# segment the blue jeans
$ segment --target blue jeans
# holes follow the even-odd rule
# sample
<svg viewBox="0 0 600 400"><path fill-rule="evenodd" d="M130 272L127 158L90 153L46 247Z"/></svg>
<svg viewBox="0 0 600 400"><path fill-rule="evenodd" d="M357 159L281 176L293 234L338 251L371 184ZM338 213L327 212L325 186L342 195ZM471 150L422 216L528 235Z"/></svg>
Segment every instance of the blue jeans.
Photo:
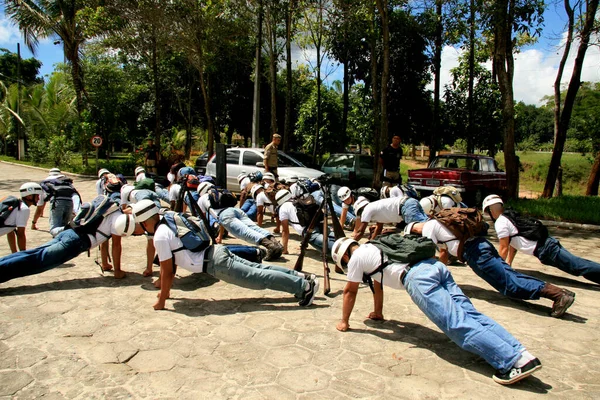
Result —
<svg viewBox="0 0 600 400"><path fill-rule="evenodd" d="M549 236L543 245L539 245L535 252L536 255L543 264L553 266L563 271L576 276L582 275L586 278L600 284L600 264L589 260L578 257L565 250L557 239Z"/></svg>
<svg viewBox="0 0 600 400"><path fill-rule="evenodd" d="M429 218L424 212L418 200L411 198L407 198L402 207L400 211L402 216L405 223L408 224L412 222L426 222Z"/></svg>
<svg viewBox="0 0 600 400"><path fill-rule="evenodd" d="M482 237L477 237L467 242L464 247L464 258L475 273L502 294L512 298L528 300L536 300L540 298L540 293L545 284L545 282L530 276L517 272L500 257L495 247L486 239Z"/></svg>
<svg viewBox="0 0 600 400"><path fill-rule="evenodd" d="M256 221L258 209L256 203L254 199L248 198L240 208L252 221Z"/></svg>
<svg viewBox="0 0 600 400"><path fill-rule="evenodd" d="M170 203L169 196L169 191L166 189L160 186L156 185L155 187L155 191L159 198L161 200L168 204Z"/></svg>
<svg viewBox="0 0 600 400"><path fill-rule="evenodd" d="M322 251L324 239L324 235L322 233L322 227L317 227L319 228L314 229L309 240L309 244L319 251ZM336 240L335 236L331 230L329 230L328 235L328 254L331 250Z"/></svg>
<svg viewBox="0 0 600 400"><path fill-rule="evenodd" d="M89 238L85 235L82 239L77 233L70 229L58 234L55 238L39 247L22 251L0 258L0 283L8 281L15 278L38 274L56 267L76 257L81 253L88 250L90 246Z"/></svg>
<svg viewBox="0 0 600 400"><path fill-rule="evenodd" d="M289 293L299 298L303 297L304 291L305 279L299 276L297 272L292 269L278 266L261 264L249 261L235 255L226 247L222 245L213 245L212 252L207 250L207 254L209 258L206 272L220 280L243 287L256 290L260 290L269 289Z"/></svg>
<svg viewBox="0 0 600 400"><path fill-rule="evenodd" d="M409 270L404 279L404 285L413 302L420 308L423 313L455 343L463 349L481 357L496 369L502 372L508 371L520 357L524 347L508 332L493 320L477 311L455 282L452 276L443 263L439 262L434 259L430 259L419 262Z"/></svg>
<svg viewBox="0 0 600 400"><path fill-rule="evenodd" d="M219 223L233 235L238 238L254 244L259 244L262 239L273 235L268 231L261 228L255 223L240 209L233 207L222 210L219 216Z"/></svg>
<svg viewBox="0 0 600 400"><path fill-rule="evenodd" d="M150 200L154 202L157 206L157 207L161 208L162 206L161 201L160 203L160 198L157 193L146 189L136 190L135 196L136 202L139 202L143 200Z"/></svg>
<svg viewBox="0 0 600 400"><path fill-rule="evenodd" d="M224 245L231 253L244 259L249 261L256 262L261 262L260 256L260 252L259 248L254 246L238 245Z"/></svg>
<svg viewBox="0 0 600 400"><path fill-rule="evenodd" d="M318 190L311 193L311 194L315 199L318 204L322 204L324 200L324 193L320 190ZM340 217L343 209L340 205L336 204L333 200L333 193L331 193L334 212L338 218ZM356 217L351 211L347 212L345 221L342 223L349 226Z"/></svg>
<svg viewBox="0 0 600 400"><path fill-rule="evenodd" d="M72 218L73 210L73 201L70 197L69 199L63 198L52 200L51 204L49 221L50 225L50 234L54 237L60 233L69 222Z"/></svg>

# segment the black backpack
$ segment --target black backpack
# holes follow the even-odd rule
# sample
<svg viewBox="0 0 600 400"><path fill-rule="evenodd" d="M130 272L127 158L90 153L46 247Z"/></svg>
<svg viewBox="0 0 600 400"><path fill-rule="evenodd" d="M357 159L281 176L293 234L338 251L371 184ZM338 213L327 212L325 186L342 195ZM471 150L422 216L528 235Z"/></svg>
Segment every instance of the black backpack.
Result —
<svg viewBox="0 0 600 400"><path fill-rule="evenodd" d="M10 227L7 225L5 225L6 220L14 210L20 207L21 200L13 196L7 196L0 201L0 227Z"/></svg>
<svg viewBox="0 0 600 400"><path fill-rule="evenodd" d="M211 188L209 192L210 207L213 209L222 209L226 208L233 207L237 204L237 197L230 191L226 189L215 188Z"/></svg>
<svg viewBox="0 0 600 400"><path fill-rule="evenodd" d="M103 195L99 195L90 202L82 204L81 209L70 224L73 229L80 234L86 234L93 235L99 233L107 238L111 236L110 232L105 233L98 230L98 228L105 218L109 215L120 210L119 204L112 199L111 197Z"/></svg>
<svg viewBox="0 0 600 400"><path fill-rule="evenodd" d="M188 250L194 252L199 252L204 250L211 245L211 236L208 229L202 219L186 213L180 213L168 211L163 216L162 222L168 226L182 242L183 247L173 250L173 253L183 250Z"/></svg>
<svg viewBox="0 0 600 400"><path fill-rule="evenodd" d="M504 210L503 215L514 224L518 231L518 235L511 235L510 239L516 236L520 236L528 240L534 241L538 243L543 243L549 236L548 230L541 221L530 217L523 216L519 213L513 210Z"/></svg>
<svg viewBox="0 0 600 400"><path fill-rule="evenodd" d="M72 179L64 177L65 178L60 178L48 180L41 182L40 185L45 192L49 195L46 199L55 198L71 198L78 191L74 188Z"/></svg>
<svg viewBox="0 0 600 400"><path fill-rule="evenodd" d="M360 196L364 197L371 202L372 202L376 201L380 199L380 195L378 191L372 188L366 187L361 187L356 190L356 194L355 198L362 197Z"/></svg>
<svg viewBox="0 0 600 400"><path fill-rule="evenodd" d="M368 242L376 246L381 251L381 264L372 272L368 274L363 274L363 282L368 283L372 291L374 292L372 280L372 276L380 272L383 283L383 271L389 264L398 263L413 265L420 261L434 257L436 253L436 245L428 238L416 235L404 235L397 233L393 233L380 236ZM384 255L389 259L384 261Z"/></svg>
<svg viewBox="0 0 600 400"><path fill-rule="evenodd" d="M320 206L312 195L307 195L300 198L294 199L292 202L295 207L298 221L294 223L298 223L301 227L308 227L315 216L319 212ZM321 221L315 221L318 223Z"/></svg>

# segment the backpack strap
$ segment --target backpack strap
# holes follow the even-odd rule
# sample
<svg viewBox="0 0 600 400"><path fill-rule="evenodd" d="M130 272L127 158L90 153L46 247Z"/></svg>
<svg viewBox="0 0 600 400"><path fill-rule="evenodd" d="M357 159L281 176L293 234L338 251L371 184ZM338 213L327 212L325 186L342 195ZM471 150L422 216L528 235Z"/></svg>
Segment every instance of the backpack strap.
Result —
<svg viewBox="0 0 600 400"><path fill-rule="evenodd" d="M388 259L388 261L384 261L384 255L383 251L380 250L381 261L378 267L373 271L367 274L368 273L363 273L363 282L368 284L372 293L375 293L374 288L373 281L371 277L377 273L381 273L381 279L380 283L383 291L383 271L390 263Z"/></svg>

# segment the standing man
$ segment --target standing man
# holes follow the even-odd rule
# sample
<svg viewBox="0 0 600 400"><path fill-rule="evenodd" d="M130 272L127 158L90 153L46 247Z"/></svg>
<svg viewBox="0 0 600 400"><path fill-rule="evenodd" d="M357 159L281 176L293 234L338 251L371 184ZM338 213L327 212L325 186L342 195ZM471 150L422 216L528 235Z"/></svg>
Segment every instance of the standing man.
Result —
<svg viewBox="0 0 600 400"><path fill-rule="evenodd" d="M392 137L392 143L381 151L380 155L379 162L383 167L382 184L384 186L391 186L401 183L400 168L400 161L402 157L402 147L400 146L401 138L397 134Z"/></svg>
<svg viewBox="0 0 600 400"><path fill-rule="evenodd" d="M277 171L278 163L278 147L281 141L281 135L277 134L273 134L272 142L266 146L264 152L263 161L265 169L265 173L272 173L277 181L278 179L278 175Z"/></svg>
<svg viewBox="0 0 600 400"><path fill-rule="evenodd" d="M25 231L30 214L29 207L38 203L40 197L44 192L40 185L34 182L29 182L24 184L20 188L20 200L13 196L9 196L3 199L0 203L0 236L6 235L11 253L17 253L17 244L20 251L26 250L26 236Z"/></svg>
<svg viewBox="0 0 600 400"><path fill-rule="evenodd" d="M157 165L159 158L158 148L154 144L153 139L148 139L145 156L145 165L147 171L153 173L157 174Z"/></svg>

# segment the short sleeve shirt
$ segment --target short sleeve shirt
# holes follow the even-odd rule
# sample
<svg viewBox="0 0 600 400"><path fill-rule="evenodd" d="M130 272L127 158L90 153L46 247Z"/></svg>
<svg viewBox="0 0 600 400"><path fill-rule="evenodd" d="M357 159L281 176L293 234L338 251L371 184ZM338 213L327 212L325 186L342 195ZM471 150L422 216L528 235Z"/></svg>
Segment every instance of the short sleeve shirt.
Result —
<svg viewBox="0 0 600 400"><path fill-rule="evenodd" d="M353 253L348 264L347 280L351 282L362 282L363 274L367 274L376 270L382 262L382 258L380 250L372 244L367 243L362 245L357 249ZM383 285L396 289L402 288L401 276L403 272L408 264L392 263L383 270ZM371 276L372 279L381 283L382 281L382 274L378 273ZM387 261L387 257L383 255L383 261Z"/></svg>
<svg viewBox="0 0 600 400"><path fill-rule="evenodd" d="M303 227L297 223L298 219L296 210L295 205L291 202L287 202L280 206L279 211L279 220L282 221L288 220L289 225L300 235L304 234L303 233Z"/></svg>
<svg viewBox="0 0 600 400"><path fill-rule="evenodd" d="M266 166L277 168L278 164L278 150L277 146L272 143L274 142L272 142L265 147L263 159Z"/></svg>
<svg viewBox="0 0 600 400"><path fill-rule="evenodd" d="M175 265L179 266L189 271L197 273L203 271L204 252L206 251L194 252L185 249L174 252L174 250L180 249L184 246L180 239L175 236L175 233L167 226L161 223L156 230L153 241L159 261L163 262L173 258Z"/></svg>
<svg viewBox="0 0 600 400"><path fill-rule="evenodd" d="M383 161L383 166L386 171L393 172L399 172L400 161L402 157L402 146L400 146L396 149L389 145L381 151L380 156Z"/></svg>
<svg viewBox="0 0 600 400"><path fill-rule="evenodd" d="M30 210L28 206L22 201L17 209L16 207L9 215L5 222L5 227L0 228L0 236L5 235L15 230L15 228L26 227L30 214Z"/></svg>
<svg viewBox="0 0 600 400"><path fill-rule="evenodd" d="M437 220L429 220L423 225L422 236L431 239L436 244L438 248L446 248L451 255L457 256L459 244L460 243L456 236L452 234L450 230Z"/></svg>
<svg viewBox="0 0 600 400"><path fill-rule="evenodd" d="M271 201L265 193L264 191L263 191L259 193L257 197L256 202L257 207L258 207L262 206L267 208L271 213L274 211L274 207L271 202Z"/></svg>
<svg viewBox="0 0 600 400"><path fill-rule="evenodd" d="M210 213L214 218L218 220L219 216L219 215L223 209L215 209L211 208L211 204L210 202L209 195L208 193L199 197L197 203L201 210L204 214Z"/></svg>
<svg viewBox="0 0 600 400"><path fill-rule="evenodd" d="M117 211L104 218L102 222L99 226L95 235L87 235L90 239L91 245L91 249L101 244L109 239L113 235L118 235L115 225L116 220L122 213Z"/></svg>
<svg viewBox="0 0 600 400"><path fill-rule="evenodd" d="M181 186L178 184L172 184L169 189L169 201L177 201L179 197L181 189Z"/></svg>
<svg viewBox="0 0 600 400"><path fill-rule="evenodd" d="M403 221L402 217L400 214L400 203L403 198L391 198L383 199L369 203L365 206L361 216L361 222L392 223L399 223Z"/></svg>
<svg viewBox="0 0 600 400"><path fill-rule="evenodd" d="M514 224L507 218L502 214L495 222L494 226L498 237L500 239L512 236L515 236L510 239L510 246L514 247L516 250L520 251L525 254L532 255L537 245L537 242L526 239L521 236L518 236L518 230Z"/></svg>

